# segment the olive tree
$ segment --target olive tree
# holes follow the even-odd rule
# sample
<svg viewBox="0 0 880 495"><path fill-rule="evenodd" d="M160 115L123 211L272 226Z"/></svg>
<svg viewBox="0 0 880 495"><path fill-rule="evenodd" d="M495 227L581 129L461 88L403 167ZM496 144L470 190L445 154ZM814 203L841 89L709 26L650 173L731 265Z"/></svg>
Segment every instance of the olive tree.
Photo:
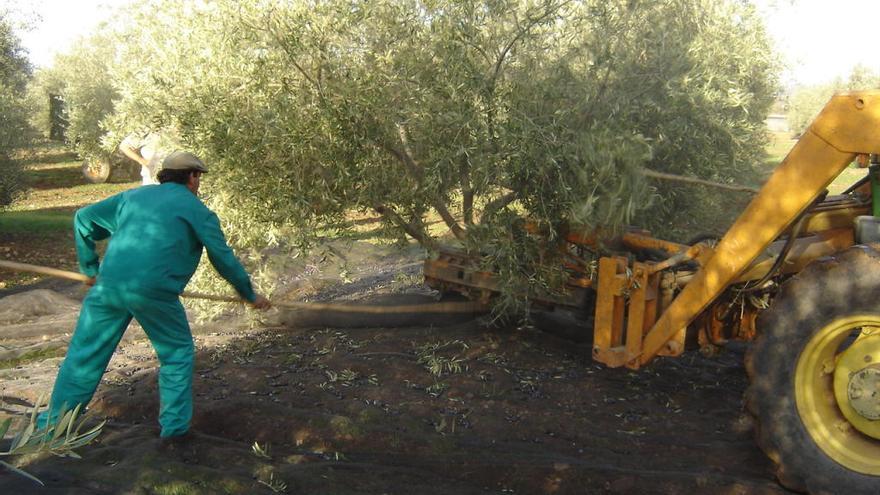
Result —
<svg viewBox="0 0 880 495"><path fill-rule="evenodd" d="M53 139L60 140L63 136L66 125L66 117L63 102L62 92L65 87L64 74L54 68L40 68L35 71L28 87L27 99L28 105L31 110L30 123L43 139ZM57 129L61 125L61 130Z"/></svg>
<svg viewBox="0 0 880 495"><path fill-rule="evenodd" d="M46 87L46 102L51 93L57 92L63 102L66 121L65 139L83 159L95 159L105 154L103 141L106 131L103 121L113 114L114 108L114 101L118 96L111 67L116 58L118 47L116 34L107 26L90 37L79 39L69 52L56 56L52 68L40 75Z"/></svg>
<svg viewBox="0 0 880 495"><path fill-rule="evenodd" d="M686 218L717 198L649 181L642 171L652 169L729 182L749 170L763 148L763 121L774 94L773 59L756 11L741 1L681 0L488 0L264 1L196 3L164 0L125 14L137 27L119 37L114 67L115 112L101 123L111 134L142 126L166 129L212 162L212 200L223 212L234 238L242 241L283 231L288 242L305 245L320 232L347 228L352 210L378 214L389 235L411 237L429 249L448 241L484 255L521 301L532 291L552 289L555 270L536 272L544 240L551 241L569 222L614 229L636 220L675 233L671 211ZM547 237L537 240L518 227L526 217L537 224ZM255 222L271 228L254 229Z"/></svg>
<svg viewBox="0 0 880 495"><path fill-rule="evenodd" d="M5 13L0 9L0 114L2 118L0 122L0 207L10 204L22 188L21 166L10 156L15 149L25 144L30 132L28 121L28 107L23 103L26 93L27 84L31 74L31 69L19 39L13 29L13 24Z"/></svg>

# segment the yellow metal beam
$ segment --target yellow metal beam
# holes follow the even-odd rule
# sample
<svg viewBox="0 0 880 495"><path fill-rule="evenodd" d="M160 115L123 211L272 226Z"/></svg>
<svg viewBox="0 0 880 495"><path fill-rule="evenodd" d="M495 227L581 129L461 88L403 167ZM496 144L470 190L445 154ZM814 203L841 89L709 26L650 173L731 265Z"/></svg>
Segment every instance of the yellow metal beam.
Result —
<svg viewBox="0 0 880 495"><path fill-rule="evenodd" d="M835 95L718 244L713 255L658 320L645 337L641 362L646 363L654 357L673 335L685 328L783 232L819 195L859 153L880 153L880 141L873 137L880 125L880 91Z"/></svg>

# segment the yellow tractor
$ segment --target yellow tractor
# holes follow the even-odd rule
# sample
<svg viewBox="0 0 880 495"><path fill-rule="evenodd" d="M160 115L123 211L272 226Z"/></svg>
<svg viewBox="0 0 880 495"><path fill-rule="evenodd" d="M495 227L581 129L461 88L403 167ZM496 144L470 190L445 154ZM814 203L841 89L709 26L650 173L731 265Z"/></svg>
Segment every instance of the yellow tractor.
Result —
<svg viewBox="0 0 880 495"><path fill-rule="evenodd" d="M592 358L611 367L641 368L658 356L679 356L690 338L708 350L734 339L754 340L746 357L746 368L751 380L745 403L755 419L758 444L776 464L779 481L791 489L813 493L880 494L880 159L880 91L834 95L721 240L684 245L651 237L647 232L631 230L610 240L591 232L568 231L563 248L568 278L566 296L537 301L545 307L593 312ZM497 280L460 252L448 251L425 263L426 282L443 291L453 290L488 299L496 290ZM827 196L827 186L858 157L870 156L873 163L865 177L839 195Z"/></svg>

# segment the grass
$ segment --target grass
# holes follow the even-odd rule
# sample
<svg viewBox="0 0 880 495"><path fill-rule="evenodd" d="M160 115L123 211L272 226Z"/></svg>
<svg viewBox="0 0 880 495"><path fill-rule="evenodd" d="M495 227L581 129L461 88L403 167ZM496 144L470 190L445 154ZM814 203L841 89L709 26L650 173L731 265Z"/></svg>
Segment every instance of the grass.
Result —
<svg viewBox="0 0 880 495"><path fill-rule="evenodd" d="M136 182L101 184L90 184L86 182L81 172L79 159L67 149L57 144L50 143L39 146L22 159L25 166L26 181L24 194L9 206L0 210L0 232L7 233L49 234L71 232L73 212L78 208L95 202L138 185Z"/></svg>
<svg viewBox="0 0 880 495"><path fill-rule="evenodd" d="M79 207L96 202L109 196L137 186L138 182L91 184L86 182L81 172L81 161L67 149L57 144L45 144L35 148L24 160L27 180L25 194L0 213L0 220L14 212L46 212L50 215L60 212L71 213ZM18 224L27 226L33 220L36 226L45 223L44 219L24 216L18 218ZM3 226L12 225L8 223Z"/></svg>
<svg viewBox="0 0 880 495"><path fill-rule="evenodd" d="M66 351L66 347L56 347L54 348L43 349L36 351L30 352L13 359L4 360L0 360L0 370L13 368L32 362L42 361L50 358L63 357Z"/></svg>
<svg viewBox="0 0 880 495"><path fill-rule="evenodd" d="M157 495L197 495L220 494L242 494L253 493L254 485L248 485L237 480L215 475L214 473L198 471L191 471L175 466L160 470L161 466L147 465L145 474L134 484L137 493L149 493Z"/></svg>
<svg viewBox="0 0 880 495"><path fill-rule="evenodd" d="M44 143L31 150L24 151L17 158L23 163L25 175L24 193L12 204L0 209L0 258L27 263L66 269L76 269L76 255L73 243L72 219L76 209L106 198L111 195L138 186L137 182L98 184L88 184L81 173L80 160L64 146L56 143ZM0 271L0 289L31 283L43 277L9 271Z"/></svg>
<svg viewBox="0 0 880 495"><path fill-rule="evenodd" d="M46 187L42 188L32 185L23 197L11 205L9 211L28 211L50 209L64 209L72 211L80 207L99 201L117 193L136 187L138 182L111 184L86 184L82 178L82 183L74 186Z"/></svg>
<svg viewBox="0 0 880 495"><path fill-rule="evenodd" d="M0 231L8 233L19 233L48 234L62 232L68 232L72 229L73 217L73 212L69 211L45 210L40 210L30 211L27 210L23 211L10 211L0 213Z"/></svg>
<svg viewBox="0 0 880 495"><path fill-rule="evenodd" d="M45 157L46 161L42 162L33 162L25 167L28 172L29 179L28 180L30 186L37 189L65 188L74 187L83 184L84 180L81 172L79 163L75 157L70 157L65 152L62 159L57 159L50 154ZM47 154L53 152L46 150Z"/></svg>

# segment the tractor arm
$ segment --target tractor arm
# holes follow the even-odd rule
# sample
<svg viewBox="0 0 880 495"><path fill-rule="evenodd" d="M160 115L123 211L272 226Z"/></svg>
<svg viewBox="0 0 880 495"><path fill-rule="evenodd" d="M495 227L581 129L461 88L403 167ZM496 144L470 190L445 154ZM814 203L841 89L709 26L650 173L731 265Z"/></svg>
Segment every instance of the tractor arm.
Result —
<svg viewBox="0 0 880 495"><path fill-rule="evenodd" d="M643 364L655 357L676 333L685 328L725 290L799 216L852 161L858 153L880 153L880 141L875 136L880 128L880 91L835 94L717 245L713 255L663 313L645 336L639 361Z"/></svg>

